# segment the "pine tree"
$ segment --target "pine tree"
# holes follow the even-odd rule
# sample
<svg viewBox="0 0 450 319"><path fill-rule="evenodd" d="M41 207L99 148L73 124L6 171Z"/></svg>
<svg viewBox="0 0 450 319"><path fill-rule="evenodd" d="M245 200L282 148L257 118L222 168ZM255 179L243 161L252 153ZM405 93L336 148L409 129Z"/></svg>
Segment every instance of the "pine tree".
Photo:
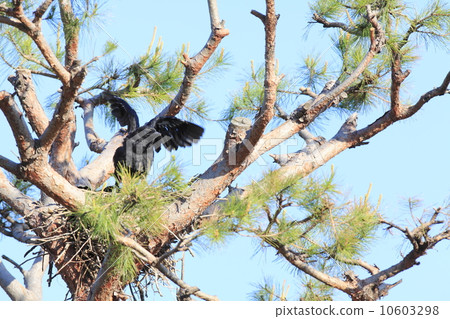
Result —
<svg viewBox="0 0 450 319"><path fill-rule="evenodd" d="M362 152L370 139L395 123L416 115L430 101L448 93L450 72L442 79L430 78L430 87L414 93L409 101L403 98L405 83L421 53L416 44L447 49L449 37L450 9L442 1L434 0L422 11L413 10L402 0L366 1L315 0L310 5L309 28L323 28L338 59L332 63L323 54L307 53L299 69L285 72L275 53L278 23L284 19L277 12L274 0L265 0L266 12L250 11L264 30L264 62L261 66L252 61L242 87L231 94L228 107L222 110L211 109L203 94L205 83L212 82L234 65L222 41L230 33L221 19L216 1L208 0L211 32L203 48L195 55L188 44L170 55L155 30L145 51L135 57L120 55L120 43L110 39L103 44L102 54L84 57L85 36L99 25L106 5L98 1L13 1L0 3L0 64L13 88L0 92L0 106L16 142L18 157L13 161L3 149L0 158L0 233L31 246L33 264L28 272L7 256L2 257L23 271L24 285L13 277L0 259L0 285L12 300L37 300L42 298L42 278L49 266L49 284L58 274L67 285L70 300L102 300L145 299L151 290L172 283L178 287L177 300L216 300L220 298L186 282L180 272L179 256L193 247L226 245L229 238L252 237L257 244L256 252L273 252L291 269L302 284L302 289L295 300L333 300L336 291L341 291L353 300L379 300L402 281L390 282L396 275L418 264L418 259L439 243L450 238L448 208L445 204L419 217L412 213L414 227L408 228L390 220L381 208L382 201L371 194L371 185L363 196L350 199L337 181L334 167L326 176L315 171L339 154L352 148ZM128 132L119 128L107 104L110 95L121 97L152 116L177 116L204 124L213 119L226 129L220 154L211 166L193 177L185 176L179 160L173 158L162 168L154 167L150 176L134 176L124 167L116 174L119 187L107 187L114 170L112 157ZM408 249L400 261L383 269L363 259L386 228L407 239ZM254 300L288 300L293 282L278 283L268 277L247 296ZM265 158L267 153L293 140L304 143L294 153L270 154L276 164L264 171L252 164ZM77 164L75 133L84 133L89 153ZM340 123L346 117L337 133L328 139L315 135L324 123ZM357 127L358 113L378 113L380 103L386 112L362 128ZM254 181L238 188L235 182L243 172L251 172ZM101 138L95 127L101 125L117 132L108 140ZM412 199L407 203L411 212L415 211L418 203ZM83 128L75 125L79 110L82 114Z"/></svg>

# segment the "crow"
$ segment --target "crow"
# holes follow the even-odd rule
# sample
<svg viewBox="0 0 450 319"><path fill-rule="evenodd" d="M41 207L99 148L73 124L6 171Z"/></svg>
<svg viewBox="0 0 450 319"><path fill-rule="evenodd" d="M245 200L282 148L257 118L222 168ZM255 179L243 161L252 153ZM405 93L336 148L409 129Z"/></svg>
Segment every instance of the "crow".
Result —
<svg viewBox="0 0 450 319"><path fill-rule="evenodd" d="M180 147L186 147L196 143L203 133L204 129L196 124L176 118L172 116L162 116L154 118L142 126L139 125L139 120L137 115L133 108L124 100L116 96L112 96L107 99L110 105L112 115L117 118L121 126L127 126L128 134L125 138L122 146L117 149L113 157L115 171L114 175L117 177L118 170L120 166L127 168L131 174L135 174L142 175L147 173L152 166L154 155L154 151L159 152L162 145L169 151L176 150Z"/></svg>

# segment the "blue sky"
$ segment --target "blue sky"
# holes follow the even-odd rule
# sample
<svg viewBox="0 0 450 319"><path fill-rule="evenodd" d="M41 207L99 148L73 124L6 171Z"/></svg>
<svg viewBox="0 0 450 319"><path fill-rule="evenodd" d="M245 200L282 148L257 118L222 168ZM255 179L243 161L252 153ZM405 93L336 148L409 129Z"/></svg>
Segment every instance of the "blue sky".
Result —
<svg viewBox="0 0 450 319"><path fill-rule="evenodd" d="M449 95L434 99L412 118L395 124L370 140L370 144L343 152L318 171L319 176L328 174L332 164L336 171L336 180L350 198L363 196L372 183L371 197L375 203L382 194L381 211L385 218L412 227L410 215L404 204L408 196L423 199L424 209L443 205L449 196L450 171L447 164L450 156ZM106 40L116 40L119 44L117 54L124 60L136 58L145 52L156 25L158 35L164 42L164 51L169 54L180 48L182 44L189 43L191 54L195 54L204 44L209 34L209 20L206 1L134 1L132 6L130 2L110 0L105 7L106 11L101 27L93 25L95 31L84 35L82 54L86 60L100 53ZM269 277L281 284L285 279L290 286L290 298L295 299L301 287L298 274L277 258L271 250L256 254L257 242L249 238L235 238L222 247L194 246L195 259L186 254L185 281L199 287L206 293L216 295L223 300L246 300L256 284ZM219 113L230 103L230 95L238 89L249 70L251 59L258 67L264 60L264 34L261 22L249 13L253 9L264 12L264 0L219 1L219 12L230 32L221 45L230 56L231 65L218 78L202 86L212 118L219 118ZM337 63L328 37L333 32L316 25L311 30L308 37L303 36L310 16L306 1L277 1L277 11L281 16L279 21L276 53L282 74L298 72L304 57L312 53L322 55L330 64ZM391 290L385 300L450 300L448 269L450 265L449 243L441 243L420 260L421 264L393 278L390 283L403 279L403 283ZM421 94L440 84L450 68L447 50L419 45L417 49L422 58L414 65L402 97L415 102ZM381 232L373 250L364 257L366 261L384 268L398 262L409 247L399 234ZM3 115L0 114L1 154L13 158L16 152L14 141ZM20 262L27 249L2 236L0 240L0 252ZM176 155L184 162L187 175L203 172L212 162L202 153L200 165L192 166L190 151ZM334 135L345 118L331 115L317 130L320 135L329 138ZM202 146L220 140L224 134L223 128L215 123L203 123L206 129ZM64 282L57 278L44 293L44 300L63 300L65 292ZM384 106L380 105L369 112L360 115L359 126L365 126L385 112ZM236 180L242 186L257 178L261 168L255 165ZM83 133L79 131L76 139L82 143L75 155L82 158L86 150ZM138 111L143 123L153 116L142 107ZM174 289L164 291L163 300L173 300L175 293ZM0 90L13 90L5 79L8 73L0 81ZM53 93L50 87L40 88L38 92L44 98ZM99 128L99 133L106 138L114 132ZM425 1L408 1L416 8L423 6ZM336 300L348 300L347 296L337 293ZM6 295L0 290L0 300L7 300ZM162 300L156 295L148 299ZM212 152L207 146L199 148Z"/></svg>

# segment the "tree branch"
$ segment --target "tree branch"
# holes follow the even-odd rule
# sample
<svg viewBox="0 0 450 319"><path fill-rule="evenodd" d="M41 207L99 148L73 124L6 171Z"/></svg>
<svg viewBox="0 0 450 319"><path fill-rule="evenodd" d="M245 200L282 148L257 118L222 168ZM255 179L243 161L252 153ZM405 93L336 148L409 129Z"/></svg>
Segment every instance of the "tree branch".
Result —
<svg viewBox="0 0 450 319"><path fill-rule="evenodd" d="M124 131L120 131L115 134L107 144L101 154L93 161L81 169L80 172L81 177L88 180L91 188L94 189L98 188L101 184L105 182L114 171L113 159L116 149L122 145L125 135Z"/></svg>
<svg viewBox="0 0 450 319"><path fill-rule="evenodd" d="M401 85L406 78L410 73L410 71L402 72L401 67L401 57L400 52L394 52L393 56L393 60L391 66L391 108L394 116L397 117L399 116L401 104L400 97L400 91Z"/></svg>
<svg viewBox="0 0 450 319"><path fill-rule="evenodd" d="M370 49L353 73L343 82L327 93L320 94L317 99L310 102L310 106L302 112L295 112L303 114L300 119L292 118L281 125L276 129L263 136L254 147L250 155L239 165L231 166L227 161L224 152L219 157L191 186L192 192L188 201L175 203L168 207L166 216L172 232L176 234L190 225L197 216L201 215L204 210L231 184L234 179L261 155L284 141L304 128L340 96L363 71L384 44L384 34L372 12L368 7L370 21L374 27L373 31L374 35ZM302 155L307 162L297 162L283 172L289 176L289 169L295 174L303 175L303 172L310 172L327 162L322 153L323 149L330 145L330 141L321 145L311 153ZM156 252L166 240L172 239L172 234L168 232L156 239L150 245ZM316 159L325 159L319 163Z"/></svg>
<svg viewBox="0 0 450 319"><path fill-rule="evenodd" d="M70 120L74 120L75 118L73 114L73 104L77 95L77 92L87 74L87 68L73 69L73 77L70 83L70 86L63 85L61 97L54 114L48 126L39 139L40 147L47 152L62 129Z"/></svg>
<svg viewBox="0 0 450 319"><path fill-rule="evenodd" d="M20 173L19 168L20 170L20 166L19 164L12 161L7 158L0 155L0 167L4 168L4 169L13 174L17 177Z"/></svg>
<svg viewBox="0 0 450 319"><path fill-rule="evenodd" d="M351 34L358 34L357 29L353 27L350 27L344 23L338 22L331 22L327 20L323 17L319 15L316 13L314 13L312 19L318 23L322 24L323 28L338 28Z"/></svg>
<svg viewBox="0 0 450 319"><path fill-rule="evenodd" d="M23 23L19 20L13 17L10 18L6 16L12 16L13 14L13 9L9 8L6 2L2 2L1 4L0 2L0 12L2 12L6 15L0 15L0 24L4 24L9 25L16 28L21 31L26 33L27 29Z"/></svg>
<svg viewBox="0 0 450 319"><path fill-rule="evenodd" d="M30 230L28 228L24 223L14 222L11 227L11 236L18 241L22 243L36 245L42 244L44 242L37 236L26 233Z"/></svg>
<svg viewBox="0 0 450 319"><path fill-rule="evenodd" d="M21 4L12 9L8 9L5 13L17 19L21 24L14 23L13 27L14 26L28 35L34 42L46 60L55 72L60 80L64 85L68 85L70 81L70 74L59 61L49 45L41 32L39 24L35 24L31 21L25 16L23 8ZM6 23L9 21L5 21ZM11 25L13 24L7 23Z"/></svg>
<svg viewBox="0 0 450 319"><path fill-rule="evenodd" d="M35 10L34 15L33 23L34 23L39 26L42 20L42 18L45 13L53 2L53 0L46 0Z"/></svg>
<svg viewBox="0 0 450 319"><path fill-rule="evenodd" d="M190 58L186 55L184 55L185 74L179 90L177 94L167 107L162 110L157 117L169 115L174 116L180 112L187 100L190 94L196 77L204 65L212 55L220 44L221 40L229 34L229 30L224 28L224 21L220 21L218 13L217 4L216 0L208 0L208 4L211 24L211 34L205 45L194 57Z"/></svg>
<svg viewBox="0 0 450 319"><path fill-rule="evenodd" d="M180 279L173 273L160 263L158 258L157 258L131 238L121 236L115 239L119 242L128 247L132 249L147 263L151 266L155 267L163 274L174 283L183 289L196 296L204 300L216 301L219 299L215 296L211 296L202 292L201 292L199 288L190 286Z"/></svg>
<svg viewBox="0 0 450 319"><path fill-rule="evenodd" d="M8 92L4 91L0 91L0 108L6 117L13 134L18 147L19 153L22 160L26 160L32 157L34 153L34 141L30 132L24 119L23 113L19 109L16 104L12 96Z"/></svg>
<svg viewBox="0 0 450 319"><path fill-rule="evenodd" d="M61 20L63 22L63 26L65 41L65 66L67 69L71 69L73 64L77 59L78 54L79 34L79 22L76 16L74 15L72 6L71 1L67 0L58 0L60 12Z"/></svg>
<svg viewBox="0 0 450 319"><path fill-rule="evenodd" d="M43 133L48 126L49 122L48 118L43 109L36 95L35 89L33 84L31 75L31 71L27 69L16 69L16 76L10 76L8 79L14 87L16 93L19 99L28 119L33 130L39 136Z"/></svg>
<svg viewBox="0 0 450 319"><path fill-rule="evenodd" d="M300 270L318 280L332 287L340 290L344 292L351 288L350 284L336 277L330 276L310 266L302 260L301 256L298 255L290 250L285 246L278 243L277 245L273 246L287 261Z"/></svg>
<svg viewBox="0 0 450 319"><path fill-rule="evenodd" d="M95 106L105 103L104 99L102 94L96 96L89 99L84 99L80 97L77 97L76 101L80 106L83 110L84 114L83 117L85 134L85 138L87 143L90 150L97 153L101 153L105 148L108 143L103 139L99 137L95 131L94 124L93 115Z"/></svg>
<svg viewBox="0 0 450 319"><path fill-rule="evenodd" d="M36 257L30 270L26 271L16 264L16 265L21 271L24 277L24 281L25 285L22 284L10 274L0 259L0 285L2 288L13 301L23 301L42 300L42 279L49 262L49 257L41 251L40 255ZM9 258L5 258L6 256L2 257L12 262Z"/></svg>
<svg viewBox="0 0 450 319"><path fill-rule="evenodd" d="M439 224L440 222L436 220L437 216L441 213L440 210L436 210L432 217L426 223L422 223L413 230L404 229L402 230L399 226L394 228L401 230L408 238L414 247L401 261L394 265L375 274L367 279L361 280L360 285L363 286L374 285L379 285L386 280L412 267L417 264L417 259L426 254L428 250L433 248L437 243L443 240L450 240L450 230L448 229L443 232L431 237L428 234L432 225Z"/></svg>
<svg viewBox="0 0 450 319"><path fill-rule="evenodd" d="M242 162L242 160L250 154L254 145L256 144L264 133L265 129L274 116L274 108L276 101L277 88L282 76L277 76L275 68L275 49L276 27L278 19L275 10L275 2L272 0L266 0L266 14L262 18L261 14L256 14L256 11L252 11L253 14L260 18L264 25L265 31L265 54L264 95L262 104L251 129L248 135L248 140L247 147L243 147L239 150L238 157L238 163Z"/></svg>

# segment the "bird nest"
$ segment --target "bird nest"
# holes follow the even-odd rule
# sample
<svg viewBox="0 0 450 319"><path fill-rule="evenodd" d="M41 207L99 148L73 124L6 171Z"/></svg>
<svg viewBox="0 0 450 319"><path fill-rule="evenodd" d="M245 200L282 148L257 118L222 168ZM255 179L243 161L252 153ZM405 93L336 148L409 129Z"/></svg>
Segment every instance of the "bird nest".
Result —
<svg viewBox="0 0 450 319"><path fill-rule="evenodd" d="M105 262L108 252L111 248L108 244L93 237L90 229L86 227L74 216L68 211L63 210L59 212L51 214L45 217L46 221L39 228L34 230L43 237L41 245L47 253L51 254L51 258L47 281L50 286L54 278L63 274L63 270L70 265L76 265L78 280L69 290L66 295L66 300L75 300L79 294L80 290L87 286L93 286L98 279L100 270L104 267L108 267L113 268L113 264L109 265ZM165 287L170 286L166 277L161 274L158 270L136 258L135 259L137 272L132 280L124 284L124 291L118 294L117 298L122 299L145 300L149 293L158 293L162 296L161 287ZM172 257L164 259L162 262L164 266L174 272L177 261ZM140 244L145 245L148 240L145 236L139 235ZM159 251L162 254L171 247L168 245ZM125 294L126 290L130 294Z"/></svg>

